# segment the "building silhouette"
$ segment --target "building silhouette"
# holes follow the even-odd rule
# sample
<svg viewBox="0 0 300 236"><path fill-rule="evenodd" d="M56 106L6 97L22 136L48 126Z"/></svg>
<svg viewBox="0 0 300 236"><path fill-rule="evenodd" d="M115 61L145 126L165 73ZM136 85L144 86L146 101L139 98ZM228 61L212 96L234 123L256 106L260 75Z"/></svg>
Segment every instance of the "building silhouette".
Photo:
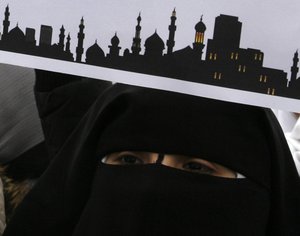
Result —
<svg viewBox="0 0 300 236"><path fill-rule="evenodd" d="M200 59L202 58L203 50L205 46L204 43L204 37L206 29L206 27L202 20L202 15L200 21L195 26L195 37L193 45L193 49L198 53Z"/></svg>
<svg viewBox="0 0 300 236"><path fill-rule="evenodd" d="M26 43L30 46L35 46L36 44L35 33L35 29L31 28L26 28L25 39L26 37Z"/></svg>
<svg viewBox="0 0 300 236"><path fill-rule="evenodd" d="M296 76L298 76L299 69L298 64L299 60L298 49L294 54L293 60L293 64L291 68L291 75L289 83L289 94L294 94L296 96L298 93L299 95L300 87L300 79Z"/></svg>
<svg viewBox="0 0 300 236"><path fill-rule="evenodd" d="M132 48L131 46L132 54L135 55L139 55L139 54L141 50L141 39L140 35L141 31L142 28L140 24L142 19L141 20L141 15L139 12L139 15L137 19L137 24L135 32L135 37L133 39Z"/></svg>
<svg viewBox="0 0 300 236"><path fill-rule="evenodd" d="M104 61L105 55L104 51L101 49L96 40L94 44L95 45L93 45L87 49L86 54L86 63L89 64L93 65L97 65L101 66L103 61Z"/></svg>
<svg viewBox="0 0 300 236"><path fill-rule="evenodd" d="M65 42L65 30L63 24L60 30L59 39L59 41L58 46L60 50L64 50Z"/></svg>
<svg viewBox="0 0 300 236"><path fill-rule="evenodd" d="M71 42L71 38L69 33L68 35L66 45L66 50L65 48L66 53L71 54L70 48Z"/></svg>
<svg viewBox="0 0 300 236"><path fill-rule="evenodd" d="M146 39L145 44L145 54L144 54L146 57L159 58L163 56L163 51L165 47L164 42L160 36L158 35L156 31L155 32L155 33L150 36L150 37Z"/></svg>
<svg viewBox="0 0 300 236"><path fill-rule="evenodd" d="M10 24L9 18L10 14L9 10L9 6L7 4L7 7L5 9L5 17L3 21L3 27L2 40L5 40L8 34L8 32Z"/></svg>
<svg viewBox="0 0 300 236"><path fill-rule="evenodd" d="M168 28L169 30L169 37L166 43L167 47L167 54L169 55L173 53L173 49L175 45L175 32L177 28L177 26L175 24L177 18L176 16L176 12L175 7L174 9L171 16L171 22Z"/></svg>
<svg viewBox="0 0 300 236"><path fill-rule="evenodd" d="M116 33L111 40L111 45L107 47L109 47L109 54L106 56L109 58L115 58L119 57L121 47L119 45L120 41L117 35L117 33Z"/></svg>
<svg viewBox="0 0 300 236"><path fill-rule="evenodd" d="M258 49L240 47L242 24L237 17L222 14L216 17L212 39L205 40L206 26L201 15L200 21L195 24L195 37L190 41L192 45L175 51L175 36L177 28L176 23L177 18L175 9L171 12L168 38L165 42L156 31L144 40L144 54L142 54L141 23L141 14L138 15L134 35L130 49L125 47L122 56L119 38L115 32L108 46L109 51L106 55L96 40L94 44L87 48L83 62L84 53L85 25L83 17L81 18L77 35L76 55L75 60L71 51L71 35L66 33L65 25L61 26L57 40L53 39L53 30L51 26L41 25L41 30L39 38L39 45L36 44L35 29L26 28L24 33L18 24L10 31L10 10L7 4L4 14L2 37L0 41L0 49L3 50L76 62L85 63L96 66L100 66L161 76L219 86L238 89L266 94L296 98L300 99L300 81L297 75L299 70L298 65L299 60L298 51L294 55L290 80L288 84L287 73L279 69L263 67L264 53ZM52 40L57 42L52 45ZM203 58L204 48L206 52Z"/></svg>
<svg viewBox="0 0 300 236"><path fill-rule="evenodd" d="M40 33L40 37L39 46L44 47L50 47L52 42L52 34L53 30L51 26L43 25L41 25Z"/></svg>
<svg viewBox="0 0 300 236"><path fill-rule="evenodd" d="M85 37L84 30L85 26L84 25L84 21L83 17L82 17L79 27L79 32L77 37L78 39L78 43L76 49L76 62L81 62L83 53L84 52L83 43Z"/></svg>
<svg viewBox="0 0 300 236"><path fill-rule="evenodd" d="M237 85L241 89L253 91L273 95L283 93L286 88L287 80L287 74L283 71L263 67L264 54L259 49L246 49L240 48L240 38L242 23L238 21L237 17L221 15L216 18L213 39L209 39L207 44L206 59L207 63L215 70L209 76L216 80L223 80L225 85L233 88Z"/></svg>
<svg viewBox="0 0 300 236"><path fill-rule="evenodd" d="M65 51L62 45L62 41L64 29L62 26L61 33L59 36L59 44L52 44L52 38L53 30L51 26L41 25L39 40L39 45L36 44L35 29L31 28L26 28L24 33L21 29L18 24L14 28L9 31L10 22L9 18L10 16L9 5L5 9L3 24L3 28L2 37L0 41L0 49L3 50L15 52L28 54L30 55L46 57L64 60L70 61L74 61L73 56L70 50L70 35L68 35L68 41Z"/></svg>

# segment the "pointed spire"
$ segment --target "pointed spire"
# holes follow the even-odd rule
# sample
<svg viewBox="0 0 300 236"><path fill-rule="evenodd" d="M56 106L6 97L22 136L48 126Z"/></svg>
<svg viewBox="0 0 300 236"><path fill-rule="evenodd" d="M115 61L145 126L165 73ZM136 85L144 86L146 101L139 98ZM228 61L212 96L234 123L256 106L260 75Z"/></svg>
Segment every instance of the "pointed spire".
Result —
<svg viewBox="0 0 300 236"><path fill-rule="evenodd" d="M79 31L77 35L78 40L76 50L76 62L81 62L83 53L84 52L84 48L83 47L85 35L84 30L85 26L84 23L84 19L82 15L81 21L79 27Z"/></svg>
<svg viewBox="0 0 300 236"><path fill-rule="evenodd" d="M202 13L200 20L201 23L203 20L203 15Z"/></svg>
<svg viewBox="0 0 300 236"><path fill-rule="evenodd" d="M3 23L3 29L2 36L2 40L5 40L7 35L8 35L10 23L9 18L10 14L9 9L9 5L7 4L4 15L5 17Z"/></svg>
<svg viewBox="0 0 300 236"><path fill-rule="evenodd" d="M68 33L66 47L65 51L68 52L70 52L70 39L71 41L70 33Z"/></svg>
<svg viewBox="0 0 300 236"><path fill-rule="evenodd" d="M169 30L169 35L168 39L166 43L167 47L167 54L172 54L174 46L175 46L175 32L177 28L176 24L175 23L177 18L176 17L176 7L174 7L171 17L171 22L168 28Z"/></svg>
<svg viewBox="0 0 300 236"><path fill-rule="evenodd" d="M135 37L133 39L132 45L131 49L133 54L135 55L139 55L139 54L141 50L141 36L140 38L141 30L142 28L140 24L141 22L141 12L139 12L139 15L137 19L137 24L135 28L136 29L135 32Z"/></svg>
<svg viewBox="0 0 300 236"><path fill-rule="evenodd" d="M176 7L174 7L174 9L172 13L172 17L176 17Z"/></svg>
<svg viewBox="0 0 300 236"><path fill-rule="evenodd" d="M139 26L141 19L141 12L139 12L139 15L137 19L138 23Z"/></svg>

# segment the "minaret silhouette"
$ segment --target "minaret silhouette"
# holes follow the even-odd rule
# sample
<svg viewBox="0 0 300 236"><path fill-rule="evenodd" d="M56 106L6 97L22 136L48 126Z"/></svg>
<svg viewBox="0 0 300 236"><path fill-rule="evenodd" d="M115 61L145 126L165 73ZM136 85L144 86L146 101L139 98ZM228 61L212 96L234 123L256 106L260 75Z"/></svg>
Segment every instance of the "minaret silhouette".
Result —
<svg viewBox="0 0 300 236"><path fill-rule="evenodd" d="M5 11L5 19L3 21L3 29L2 40L5 40L7 35L8 35L9 27L10 23L9 18L10 14L9 9L9 5L7 5Z"/></svg>
<svg viewBox="0 0 300 236"><path fill-rule="evenodd" d="M65 51L69 53L70 53L70 40L71 42L70 32L67 37L66 48L66 50Z"/></svg>
<svg viewBox="0 0 300 236"><path fill-rule="evenodd" d="M115 34L111 40L111 46L107 46L110 48L109 54L111 57L115 57L119 56L119 52L121 48L122 47L119 47L120 40L119 39L117 36L117 33L115 33Z"/></svg>
<svg viewBox="0 0 300 236"><path fill-rule="evenodd" d="M85 26L84 25L84 20L82 16L81 22L79 26L78 41L78 43L76 49L76 62L81 62L83 53L84 52L83 43L85 35L83 31L84 31Z"/></svg>
<svg viewBox="0 0 300 236"><path fill-rule="evenodd" d="M136 28L135 37L133 39L133 43L131 48L133 55L139 55L139 54L141 50L141 40L140 36L141 28L140 24L141 20L141 15L139 12L139 15L137 19L138 24L137 24Z"/></svg>
<svg viewBox="0 0 300 236"><path fill-rule="evenodd" d="M204 34L206 30L206 27L202 20L203 20L203 16L201 16L200 21L195 26L195 31L196 29L195 35L195 39L193 45L193 49L200 55L200 59L202 57L203 49L205 45L204 44Z"/></svg>
<svg viewBox="0 0 300 236"><path fill-rule="evenodd" d="M175 40L174 42L176 28L177 28L175 24L176 18L177 20L176 16L176 12L175 7L172 13L171 20L171 25L170 23L168 30L169 28L169 37L166 43L167 47L167 55L172 54L174 45L175 45Z"/></svg>
<svg viewBox="0 0 300 236"><path fill-rule="evenodd" d="M298 53L298 49L294 54L293 62L293 66L291 68L291 77L290 82L292 82L292 83L296 81L297 79L297 74L299 70L298 64L299 60Z"/></svg>
<svg viewBox="0 0 300 236"><path fill-rule="evenodd" d="M61 50L63 51L64 49L65 32L65 31L63 24L60 30L59 41L58 45Z"/></svg>

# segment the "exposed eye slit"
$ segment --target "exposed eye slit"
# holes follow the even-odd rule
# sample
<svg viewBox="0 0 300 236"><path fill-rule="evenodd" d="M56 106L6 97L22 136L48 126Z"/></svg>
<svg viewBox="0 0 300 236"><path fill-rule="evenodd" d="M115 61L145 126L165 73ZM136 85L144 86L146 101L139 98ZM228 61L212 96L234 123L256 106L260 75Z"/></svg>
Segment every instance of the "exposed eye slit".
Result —
<svg viewBox="0 0 300 236"><path fill-rule="evenodd" d="M217 175L218 170L217 169L213 163L201 159L189 157L180 157L177 161L178 163L174 166L166 164L168 166L179 169L199 174ZM119 165L138 165L145 164L154 163L153 161L151 162L148 155L144 153L140 153L136 152L124 151L126 152L113 153L109 155L102 159L102 162L105 163Z"/></svg>

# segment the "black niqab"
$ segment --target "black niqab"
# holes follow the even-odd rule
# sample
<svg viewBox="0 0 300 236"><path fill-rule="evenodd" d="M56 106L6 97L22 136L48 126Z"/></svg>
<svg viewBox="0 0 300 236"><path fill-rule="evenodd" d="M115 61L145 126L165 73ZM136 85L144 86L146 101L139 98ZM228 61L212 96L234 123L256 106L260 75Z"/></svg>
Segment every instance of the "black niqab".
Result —
<svg viewBox="0 0 300 236"><path fill-rule="evenodd" d="M41 180L20 206L4 235L65 235L209 235L300 235L300 228L298 222L300 218L300 193L299 178L282 132L272 112L268 109L230 103L169 92L123 85L116 85L97 100L79 126L62 148ZM100 159L107 154L125 150L187 155L201 158L221 164L245 175L246 179L231 179L190 173L157 164L137 166L115 166L101 163Z"/></svg>

